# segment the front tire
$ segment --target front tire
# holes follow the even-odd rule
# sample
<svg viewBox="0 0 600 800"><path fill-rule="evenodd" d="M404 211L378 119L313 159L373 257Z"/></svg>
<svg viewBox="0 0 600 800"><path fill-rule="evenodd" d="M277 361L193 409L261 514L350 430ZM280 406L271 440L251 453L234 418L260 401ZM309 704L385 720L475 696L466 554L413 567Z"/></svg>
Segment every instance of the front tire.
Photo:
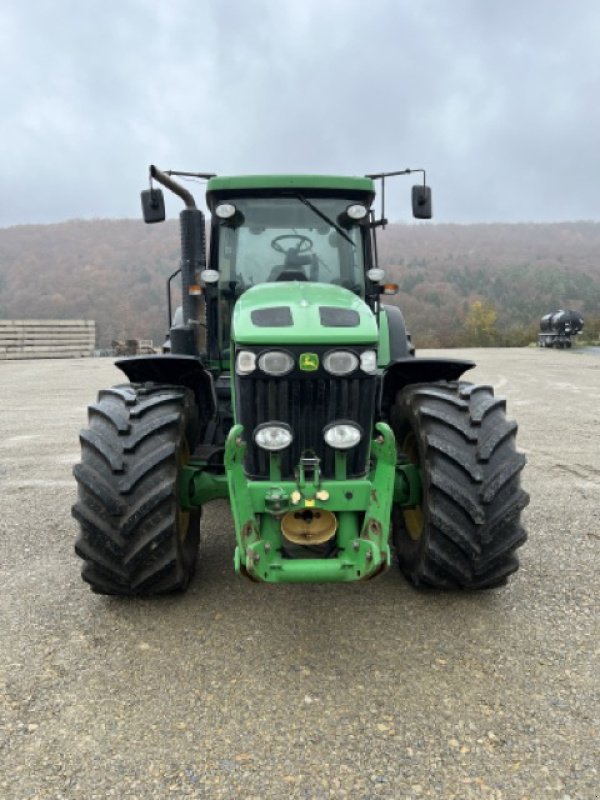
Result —
<svg viewBox="0 0 600 800"><path fill-rule="evenodd" d="M190 390L180 387L146 384L117 386L100 392L96 403L89 406L89 427L81 431L82 460L73 470L78 484L78 498L71 511L81 528L74 549L83 560L82 577L96 593L115 595L152 595L185 590L194 574L199 539L200 509L183 513L178 503L178 476L198 438L198 413Z"/></svg>
<svg viewBox="0 0 600 800"><path fill-rule="evenodd" d="M520 476L526 458L515 450L516 423L507 421L505 415L505 400L494 397L491 387L460 383L437 383L408 386L398 394L391 413L391 422L400 450L421 469L422 497L420 505L410 509L394 508L392 524L394 543L401 569L414 586L442 589L486 589L504 584L510 574L519 568L515 551L526 541L526 534L520 523L520 514L530 498L520 487Z"/></svg>

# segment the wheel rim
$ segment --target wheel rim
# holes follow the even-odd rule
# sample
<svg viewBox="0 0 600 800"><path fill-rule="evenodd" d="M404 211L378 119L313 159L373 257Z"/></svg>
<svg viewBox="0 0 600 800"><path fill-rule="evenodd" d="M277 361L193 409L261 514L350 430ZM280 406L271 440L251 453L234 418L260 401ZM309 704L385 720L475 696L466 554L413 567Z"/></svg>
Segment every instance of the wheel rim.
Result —
<svg viewBox="0 0 600 800"><path fill-rule="evenodd" d="M420 504L413 507L402 509L403 520L409 537L414 541L418 541L422 537L424 526L424 519L422 507ZM411 463L419 466L420 463L417 440L412 430L406 436L403 443L403 451L406 455Z"/></svg>

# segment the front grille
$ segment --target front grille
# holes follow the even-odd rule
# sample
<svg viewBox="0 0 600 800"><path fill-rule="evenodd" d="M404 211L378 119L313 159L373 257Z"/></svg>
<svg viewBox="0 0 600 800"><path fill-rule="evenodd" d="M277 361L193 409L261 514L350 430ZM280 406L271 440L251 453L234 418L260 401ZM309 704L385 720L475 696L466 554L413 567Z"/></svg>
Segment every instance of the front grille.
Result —
<svg viewBox="0 0 600 800"><path fill-rule="evenodd" d="M269 454L257 447L253 440L253 432L259 424L274 420L289 423L294 435L293 444L282 453L282 478L292 478L302 455L314 454L320 458L322 475L326 478L334 477L335 451L323 441L323 428L335 419L357 422L363 431L361 442L347 453L347 477L363 476L367 470L375 402L376 377L358 371L347 377L337 378L320 369L310 374L296 370L281 378L270 377L257 370L247 377L236 376L236 398L238 419L244 427L244 437L247 444L245 471L251 478L269 478ZM363 348L352 348L359 354Z"/></svg>

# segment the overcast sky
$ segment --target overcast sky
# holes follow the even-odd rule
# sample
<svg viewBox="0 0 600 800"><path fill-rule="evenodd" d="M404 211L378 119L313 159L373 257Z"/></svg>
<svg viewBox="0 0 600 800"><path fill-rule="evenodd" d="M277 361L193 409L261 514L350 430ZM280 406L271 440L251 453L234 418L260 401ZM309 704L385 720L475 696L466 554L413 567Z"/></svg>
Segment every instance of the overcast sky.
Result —
<svg viewBox="0 0 600 800"><path fill-rule="evenodd" d="M600 220L600 3L596 0L207 0L2 0L0 7L0 227L84 217L139 217L139 190L147 186L147 166L224 174L279 172L355 174L424 166L433 191L436 222ZM410 179L403 178L385 188L389 218L409 220ZM168 213L177 214L180 202L169 200Z"/></svg>

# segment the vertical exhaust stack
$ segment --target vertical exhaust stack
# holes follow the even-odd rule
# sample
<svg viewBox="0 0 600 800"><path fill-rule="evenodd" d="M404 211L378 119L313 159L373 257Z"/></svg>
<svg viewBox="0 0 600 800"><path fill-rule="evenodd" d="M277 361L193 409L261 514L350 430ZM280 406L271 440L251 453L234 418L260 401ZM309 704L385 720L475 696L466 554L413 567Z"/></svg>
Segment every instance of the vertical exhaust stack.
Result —
<svg viewBox="0 0 600 800"><path fill-rule="evenodd" d="M206 266L205 218L203 213L196 206L194 198L190 192L155 166L150 165L150 176L182 199L187 207L180 214L181 258L183 324L172 326L170 330L171 353L198 356L205 339L205 321L204 304L196 288L200 283L200 273Z"/></svg>
<svg viewBox="0 0 600 800"><path fill-rule="evenodd" d="M189 207L180 212L181 258L183 325L172 327L170 334L172 352L197 356L205 338L204 311L204 303L197 291L200 283L200 273L206 266L205 222L204 214L199 209Z"/></svg>

